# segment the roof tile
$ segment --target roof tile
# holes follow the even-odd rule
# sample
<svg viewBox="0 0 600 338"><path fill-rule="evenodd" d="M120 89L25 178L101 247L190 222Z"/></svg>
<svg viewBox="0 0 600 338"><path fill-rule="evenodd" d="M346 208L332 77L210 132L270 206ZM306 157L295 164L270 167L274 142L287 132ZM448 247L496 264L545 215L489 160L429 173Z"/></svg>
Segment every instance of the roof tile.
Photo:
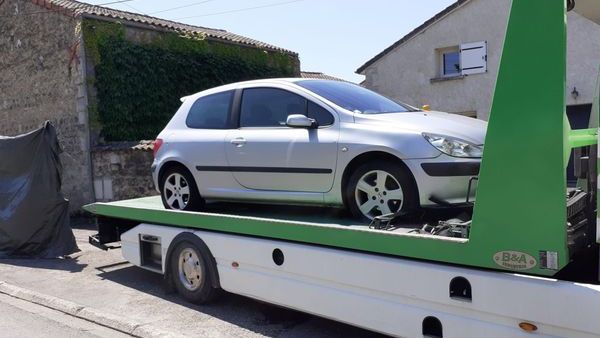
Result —
<svg viewBox="0 0 600 338"><path fill-rule="evenodd" d="M344 80L336 77L325 74L321 72L317 72L301 71L301 78L316 79L332 80L339 81L348 82Z"/></svg>
<svg viewBox="0 0 600 338"><path fill-rule="evenodd" d="M113 9L72 0L30 0L37 5L52 10L63 9L75 16L94 16L129 21L174 31L192 33L199 33L204 35L209 38L217 40L260 48L272 51L286 53L297 57L297 53L253 39L232 33L223 30L191 25L163 19L146 15Z"/></svg>

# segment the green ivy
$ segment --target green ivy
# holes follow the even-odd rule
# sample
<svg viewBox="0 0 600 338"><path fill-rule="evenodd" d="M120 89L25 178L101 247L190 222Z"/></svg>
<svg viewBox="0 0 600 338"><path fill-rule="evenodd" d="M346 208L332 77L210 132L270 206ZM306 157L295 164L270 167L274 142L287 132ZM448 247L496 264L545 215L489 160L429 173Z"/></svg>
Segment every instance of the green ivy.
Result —
<svg viewBox="0 0 600 338"><path fill-rule="evenodd" d="M296 76L296 58L287 54L263 51L259 49L221 43L207 40L200 34L180 35L168 32L149 32L145 35L136 37L141 42L134 42L127 38L125 28L120 24L86 19L83 23L83 30L86 52L94 64L95 70L94 84L97 91L94 113L101 136L107 141L128 141L144 139L153 139L165 125L179 107L181 97L223 84L260 78L283 77Z"/></svg>

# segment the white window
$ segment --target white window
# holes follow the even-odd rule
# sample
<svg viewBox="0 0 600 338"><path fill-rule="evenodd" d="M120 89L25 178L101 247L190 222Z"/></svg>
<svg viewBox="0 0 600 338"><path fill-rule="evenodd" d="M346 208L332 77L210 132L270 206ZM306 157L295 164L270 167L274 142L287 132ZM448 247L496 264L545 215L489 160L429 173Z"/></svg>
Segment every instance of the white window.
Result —
<svg viewBox="0 0 600 338"><path fill-rule="evenodd" d="M440 59L440 75L443 77L452 77L461 75L460 54L459 46L455 47L451 47L443 49L439 51Z"/></svg>
<svg viewBox="0 0 600 338"><path fill-rule="evenodd" d="M483 41L481 42L467 43L457 46L440 49L438 50L440 69L440 77L453 77L483 73L487 72L487 43Z"/></svg>

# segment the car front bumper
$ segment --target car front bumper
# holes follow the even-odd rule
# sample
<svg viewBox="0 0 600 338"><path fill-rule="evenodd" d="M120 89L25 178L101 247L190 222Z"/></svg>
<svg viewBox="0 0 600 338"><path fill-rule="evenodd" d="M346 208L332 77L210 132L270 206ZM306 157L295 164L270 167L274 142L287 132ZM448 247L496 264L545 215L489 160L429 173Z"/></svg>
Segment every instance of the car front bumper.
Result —
<svg viewBox="0 0 600 338"><path fill-rule="evenodd" d="M477 184L476 179L471 182L471 190L469 194L469 184L472 178L478 176L481 160L479 159L464 159L456 158L445 155L432 159L422 159L406 160L405 162L413 174L419 190L420 202L422 206L430 206L438 204L437 201L441 201L453 204L463 203L467 201L467 195L469 195L468 201L474 201Z"/></svg>
<svg viewBox="0 0 600 338"><path fill-rule="evenodd" d="M470 177L479 175L480 161L474 161L472 162L447 162L421 163L421 167L428 176L435 177L445 177L468 176Z"/></svg>

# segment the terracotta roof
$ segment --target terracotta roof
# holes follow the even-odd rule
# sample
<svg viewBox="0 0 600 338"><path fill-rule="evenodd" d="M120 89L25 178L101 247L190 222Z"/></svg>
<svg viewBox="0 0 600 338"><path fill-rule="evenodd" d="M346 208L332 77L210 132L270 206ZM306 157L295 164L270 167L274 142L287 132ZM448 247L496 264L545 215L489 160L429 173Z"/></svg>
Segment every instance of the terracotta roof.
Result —
<svg viewBox="0 0 600 338"><path fill-rule="evenodd" d="M97 145L92 148L93 151L128 151L132 150L137 151L152 151L154 147L154 141L150 140L143 140L139 141L110 142Z"/></svg>
<svg viewBox="0 0 600 338"><path fill-rule="evenodd" d="M388 53L397 47L401 45L410 39L423 31L433 24L441 19L470 0L459 0L454 3L443 10L413 30L390 46L385 49L374 57L361 66L355 71L357 74L361 74L365 69L383 57Z"/></svg>
<svg viewBox="0 0 600 338"><path fill-rule="evenodd" d="M272 51L281 52L296 56L297 53L256 40L235 34L223 30L191 25L163 19L146 15L113 9L72 0L31 0L31 2L39 6L62 13L77 16L89 17L114 21L122 20L158 28L180 32L195 33L203 34L209 39L254 47Z"/></svg>
<svg viewBox="0 0 600 338"><path fill-rule="evenodd" d="M140 140L138 144L132 147L131 148L131 149L136 150L150 151L154 149L154 141L152 140Z"/></svg>
<svg viewBox="0 0 600 338"><path fill-rule="evenodd" d="M301 78L323 79L327 80L331 80L348 82L344 80L336 77L325 74L321 72L317 72L301 71Z"/></svg>

